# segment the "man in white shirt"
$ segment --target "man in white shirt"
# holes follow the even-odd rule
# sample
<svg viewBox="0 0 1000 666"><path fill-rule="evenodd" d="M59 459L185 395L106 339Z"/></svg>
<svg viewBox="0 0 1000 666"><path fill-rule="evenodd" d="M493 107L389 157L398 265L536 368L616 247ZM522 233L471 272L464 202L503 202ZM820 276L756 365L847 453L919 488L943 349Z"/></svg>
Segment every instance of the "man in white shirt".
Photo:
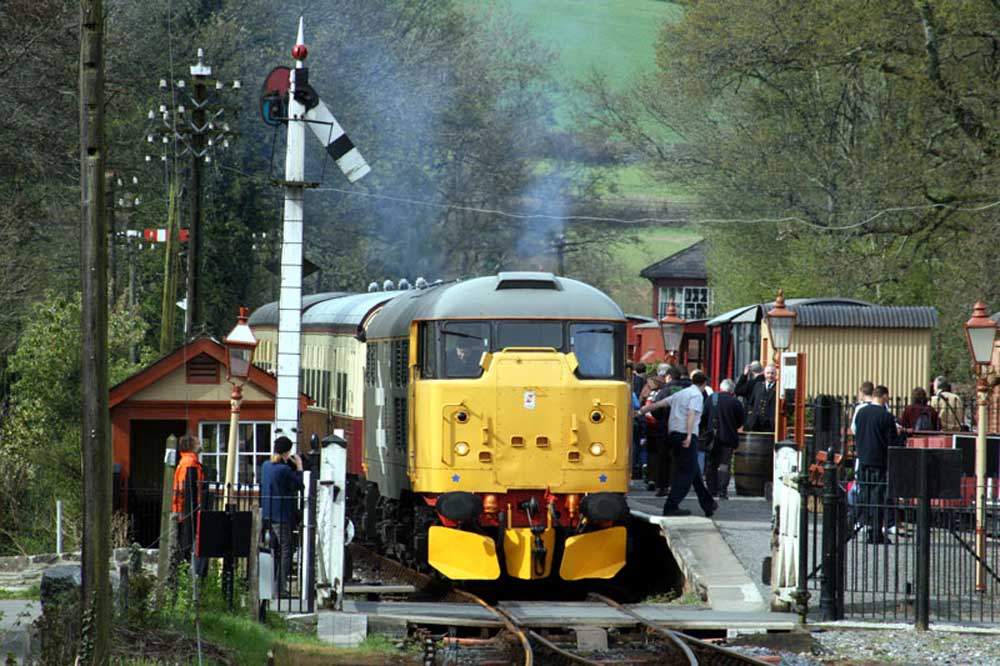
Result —
<svg viewBox="0 0 1000 666"><path fill-rule="evenodd" d="M698 429L704 401L701 391L706 382L705 373L696 370L691 376L692 385L662 400L643 407L647 411L665 406L670 406L668 443L674 454L674 470L669 493L664 506L663 516L679 516L690 515L690 511L679 508L680 503L687 495L693 483L701 507L707 517L712 517L718 505L707 491L698 468L697 455L697 443Z"/></svg>

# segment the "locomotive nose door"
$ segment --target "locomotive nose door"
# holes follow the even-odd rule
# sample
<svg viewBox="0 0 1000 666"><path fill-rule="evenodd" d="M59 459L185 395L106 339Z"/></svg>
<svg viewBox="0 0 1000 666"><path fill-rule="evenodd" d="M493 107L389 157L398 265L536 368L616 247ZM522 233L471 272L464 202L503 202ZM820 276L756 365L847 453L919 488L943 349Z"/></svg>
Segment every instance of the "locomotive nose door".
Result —
<svg viewBox="0 0 1000 666"><path fill-rule="evenodd" d="M564 392L568 379L568 367L563 356L555 351L534 351L508 350L494 355L497 406L496 441L497 450L496 477L499 484L508 488L555 488L562 485L561 454L563 447L562 423L565 398Z"/></svg>

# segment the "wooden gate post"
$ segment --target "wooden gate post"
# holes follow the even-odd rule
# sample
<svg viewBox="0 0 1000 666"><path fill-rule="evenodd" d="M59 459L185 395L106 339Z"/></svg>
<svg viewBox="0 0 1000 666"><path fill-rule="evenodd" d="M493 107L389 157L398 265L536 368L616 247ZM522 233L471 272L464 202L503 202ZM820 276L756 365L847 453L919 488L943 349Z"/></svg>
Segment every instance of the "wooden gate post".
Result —
<svg viewBox="0 0 1000 666"><path fill-rule="evenodd" d="M161 502L160 529L157 574L158 578L157 584L161 594L166 590L167 580L170 574L170 565L176 530L174 530L172 511L174 474L177 463L177 437L171 434L167 438L164 459L164 466Z"/></svg>

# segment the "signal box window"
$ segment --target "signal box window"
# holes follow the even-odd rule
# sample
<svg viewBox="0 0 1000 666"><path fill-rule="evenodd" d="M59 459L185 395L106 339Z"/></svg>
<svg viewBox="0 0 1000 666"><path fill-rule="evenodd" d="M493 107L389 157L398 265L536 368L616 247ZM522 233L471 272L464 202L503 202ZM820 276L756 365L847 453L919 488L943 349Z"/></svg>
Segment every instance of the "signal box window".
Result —
<svg viewBox="0 0 1000 666"><path fill-rule="evenodd" d="M497 324L497 334L494 349L501 350L509 348L550 348L560 351L564 348L563 337L563 322L525 321L502 321Z"/></svg>
<svg viewBox="0 0 1000 666"><path fill-rule="evenodd" d="M483 373L480 361L483 353L489 349L490 327L489 322L449 322L444 325L442 332L444 343L444 378L477 378Z"/></svg>
<svg viewBox="0 0 1000 666"><path fill-rule="evenodd" d="M616 357L617 346L615 329L612 325L593 323L582 323L570 325L570 349L576 356L579 364L577 372L581 378L595 378L608 379L615 378L618 364Z"/></svg>

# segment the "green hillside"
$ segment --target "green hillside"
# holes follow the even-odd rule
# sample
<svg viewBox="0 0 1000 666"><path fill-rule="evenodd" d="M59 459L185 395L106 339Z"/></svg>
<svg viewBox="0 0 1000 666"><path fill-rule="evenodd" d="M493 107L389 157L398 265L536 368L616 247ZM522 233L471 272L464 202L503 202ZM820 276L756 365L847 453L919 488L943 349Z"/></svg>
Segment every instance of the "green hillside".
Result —
<svg viewBox="0 0 1000 666"><path fill-rule="evenodd" d="M558 54L560 62L556 71L558 80L575 79L586 76L593 67L606 74L613 80L623 81L637 69L649 71L654 65L654 45L660 25L665 21L677 17L680 11L676 5L660 0L507 0L515 14L526 19L536 40Z"/></svg>

